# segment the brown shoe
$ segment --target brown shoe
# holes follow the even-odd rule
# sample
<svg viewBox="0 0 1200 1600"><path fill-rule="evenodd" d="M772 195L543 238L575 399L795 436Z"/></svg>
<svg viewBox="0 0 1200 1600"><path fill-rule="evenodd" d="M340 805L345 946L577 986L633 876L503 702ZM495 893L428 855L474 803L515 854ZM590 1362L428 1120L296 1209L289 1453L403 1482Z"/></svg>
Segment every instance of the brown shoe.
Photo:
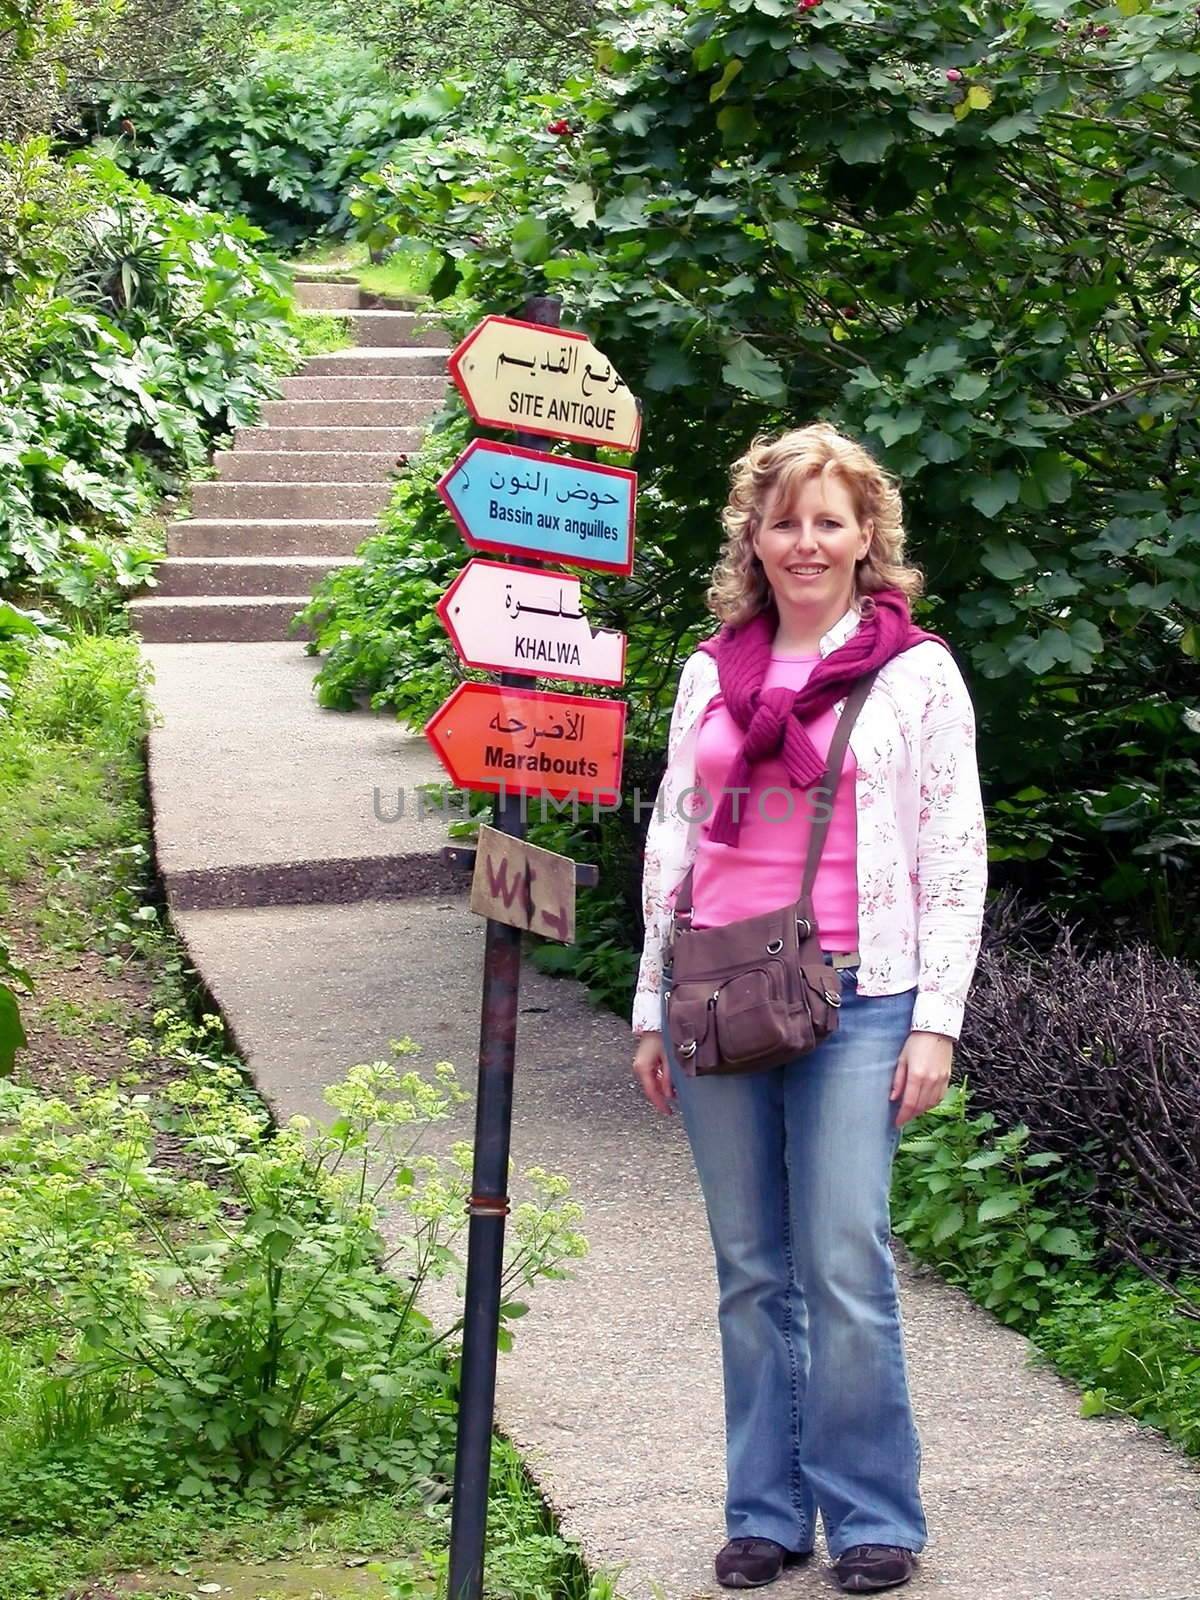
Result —
<svg viewBox="0 0 1200 1600"><path fill-rule="evenodd" d="M764 1585L778 1578L783 1567L803 1560L812 1554L812 1549L793 1553L772 1539L754 1536L741 1536L729 1540L716 1555L714 1565L717 1581L725 1587L752 1587Z"/></svg>
<svg viewBox="0 0 1200 1600"><path fill-rule="evenodd" d="M834 1561L834 1572L840 1586L844 1591L861 1592L881 1589L906 1583L915 1569L915 1554L908 1548L870 1544L852 1546Z"/></svg>

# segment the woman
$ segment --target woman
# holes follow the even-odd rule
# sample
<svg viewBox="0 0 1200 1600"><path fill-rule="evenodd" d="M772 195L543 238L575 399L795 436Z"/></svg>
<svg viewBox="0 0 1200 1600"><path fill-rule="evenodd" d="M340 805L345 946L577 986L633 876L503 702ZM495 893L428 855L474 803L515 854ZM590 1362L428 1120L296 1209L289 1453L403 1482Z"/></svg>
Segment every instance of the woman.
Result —
<svg viewBox="0 0 1200 1600"><path fill-rule="evenodd" d="M889 1227L890 1168L903 1125L942 1099L977 953L987 872L971 702L948 649L910 624L907 599L920 591L920 575L904 562L900 498L894 482L862 447L821 423L757 441L735 465L723 520L726 536L707 602L725 626L684 664L670 728L667 767L647 836L643 893L646 933L634 1009L635 1074L653 1107L668 1114L678 1102L697 1168L716 1256L725 1397L728 1541L715 1558L716 1576L725 1587L761 1586L812 1550L818 1509L839 1586L855 1593L907 1582L928 1535L919 1493L920 1445L910 1406ZM808 784L821 772L849 681L880 666L850 737L813 897L824 957L841 975L838 1030L810 1053L769 1071L687 1077L669 1047L661 1012L662 964L673 895L692 865L692 927L722 925L796 900L809 828Z"/></svg>

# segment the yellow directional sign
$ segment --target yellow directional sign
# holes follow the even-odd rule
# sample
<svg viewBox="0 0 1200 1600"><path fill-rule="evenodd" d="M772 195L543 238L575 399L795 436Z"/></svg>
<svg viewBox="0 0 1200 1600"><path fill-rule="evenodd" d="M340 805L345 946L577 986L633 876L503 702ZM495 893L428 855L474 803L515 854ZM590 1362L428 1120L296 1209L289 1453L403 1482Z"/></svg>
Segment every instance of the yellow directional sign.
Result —
<svg viewBox="0 0 1200 1600"><path fill-rule="evenodd" d="M636 399L610 363L583 334L496 315L486 317L453 352L449 364L453 380L464 395L473 418L480 424L635 451L640 433L640 415Z"/></svg>

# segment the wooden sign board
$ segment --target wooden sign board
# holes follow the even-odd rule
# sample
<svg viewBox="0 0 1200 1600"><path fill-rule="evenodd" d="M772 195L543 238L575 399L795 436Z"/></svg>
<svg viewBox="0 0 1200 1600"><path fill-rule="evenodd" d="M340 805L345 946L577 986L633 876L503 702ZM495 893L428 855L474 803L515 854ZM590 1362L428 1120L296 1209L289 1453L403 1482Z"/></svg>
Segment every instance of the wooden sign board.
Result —
<svg viewBox="0 0 1200 1600"><path fill-rule="evenodd" d="M609 362L583 333L558 329L493 314L482 321L450 355L449 370L475 421L484 425L634 451L640 435L640 414L636 399Z"/></svg>
<svg viewBox="0 0 1200 1600"><path fill-rule="evenodd" d="M569 858L483 825L479 832L469 906L477 914L566 943L575 942L575 863Z"/></svg>
<svg viewBox="0 0 1200 1600"><path fill-rule="evenodd" d="M435 608L461 659L469 665L486 669L618 686L623 681L626 638L621 632L592 628L581 608L579 578L556 572L476 559L462 569Z"/></svg>
<svg viewBox="0 0 1200 1600"><path fill-rule="evenodd" d="M473 440L435 486L470 548L498 553L528 555L627 575L632 569L637 475L630 470L579 461L502 442Z"/></svg>

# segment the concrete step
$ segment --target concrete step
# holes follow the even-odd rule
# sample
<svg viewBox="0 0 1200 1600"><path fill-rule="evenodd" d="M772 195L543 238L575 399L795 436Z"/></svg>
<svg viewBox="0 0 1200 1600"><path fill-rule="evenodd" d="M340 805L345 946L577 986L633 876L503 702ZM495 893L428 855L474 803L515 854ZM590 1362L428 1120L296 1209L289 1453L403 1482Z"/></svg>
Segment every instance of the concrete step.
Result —
<svg viewBox="0 0 1200 1600"><path fill-rule="evenodd" d="M421 444L422 434L419 428L378 428L364 427L302 428L254 427L236 429L234 436L234 449L238 452L284 453L321 451L372 452L388 452L398 456L416 451Z"/></svg>
<svg viewBox="0 0 1200 1600"><path fill-rule="evenodd" d="M298 375L305 376L327 375L392 377L409 372L414 350L406 348L365 349L361 346L350 346L339 350L307 358ZM444 347L449 351L450 345L444 342Z"/></svg>
<svg viewBox="0 0 1200 1600"><path fill-rule="evenodd" d="M292 629L289 625L293 616L309 602L307 593L288 596L248 598L194 597L143 598L132 601L128 607L131 624L144 641L157 643L212 642L255 642L269 640L304 640L312 635L307 627Z"/></svg>
<svg viewBox="0 0 1200 1600"><path fill-rule="evenodd" d="M249 596L262 595L285 596L304 592L311 593L326 574L343 566L355 563L354 559L327 555L313 556L264 557L239 555L230 557L170 557L154 569L158 585L153 595L157 598L180 596Z"/></svg>
<svg viewBox="0 0 1200 1600"><path fill-rule="evenodd" d="M168 556L185 558L274 557L349 557L376 529L375 518L350 519L229 519L215 520L200 519L171 523L167 535Z"/></svg>
<svg viewBox="0 0 1200 1600"><path fill-rule="evenodd" d="M401 400L295 400L265 401L262 406L262 423L268 427L421 427L440 407L441 397L430 395Z"/></svg>
<svg viewBox="0 0 1200 1600"><path fill-rule="evenodd" d="M361 309L360 293L356 282L346 283L326 280L321 282L298 280L293 285L298 304L303 308L320 310L349 309Z"/></svg>
<svg viewBox="0 0 1200 1600"><path fill-rule="evenodd" d="M387 504L392 491L390 483L380 481L324 484L252 482L202 482L192 486L192 510L201 519L228 518L238 520L250 518L344 519L374 516Z"/></svg>
<svg viewBox="0 0 1200 1600"><path fill-rule="evenodd" d="M373 347L447 346L446 330L428 313L405 310L361 309L348 312L346 316L358 344Z"/></svg>
<svg viewBox="0 0 1200 1600"><path fill-rule="evenodd" d="M449 383L443 367L433 362L425 362L421 371L406 371L388 376L351 374L343 375L311 375L301 374L281 379L282 398L294 400L349 399L400 400L427 397L440 399Z"/></svg>
<svg viewBox="0 0 1200 1600"><path fill-rule="evenodd" d="M365 310L376 309L407 310L424 312L427 317L436 314L430 310L426 297L420 295L384 294L360 287L360 307Z"/></svg>
<svg viewBox="0 0 1200 1600"><path fill-rule="evenodd" d="M334 263L310 263L302 266L294 266L292 275L294 284L307 283L323 283L332 282L358 284L358 272L351 266Z"/></svg>
<svg viewBox="0 0 1200 1600"><path fill-rule="evenodd" d="M389 479L404 467L404 458L392 452L341 452L332 450L269 452L236 450L215 452L213 460L222 482L272 482L324 484L342 482L363 483Z"/></svg>

